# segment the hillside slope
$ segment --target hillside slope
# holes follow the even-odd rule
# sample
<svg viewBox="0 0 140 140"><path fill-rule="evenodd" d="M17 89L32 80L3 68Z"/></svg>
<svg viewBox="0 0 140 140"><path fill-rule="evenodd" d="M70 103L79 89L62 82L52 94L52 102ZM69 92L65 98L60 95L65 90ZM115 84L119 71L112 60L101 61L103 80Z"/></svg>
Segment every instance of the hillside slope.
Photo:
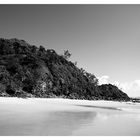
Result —
<svg viewBox="0 0 140 140"><path fill-rule="evenodd" d="M122 100L129 100L129 97L124 93L114 86L113 85L111 90L107 85L102 86L98 86L98 82L97 78L93 75L89 73L84 71L82 68L80 69L70 61L66 60L67 56L63 55L58 55L55 51L50 49L46 50L43 46L37 47L33 45L28 44L25 40L11 39L0 39L0 96L33 97L40 97L44 98L55 97L59 97L75 99L85 99L90 100L99 99ZM112 94L108 94L109 90ZM103 87L107 87L107 89L105 88Z"/></svg>

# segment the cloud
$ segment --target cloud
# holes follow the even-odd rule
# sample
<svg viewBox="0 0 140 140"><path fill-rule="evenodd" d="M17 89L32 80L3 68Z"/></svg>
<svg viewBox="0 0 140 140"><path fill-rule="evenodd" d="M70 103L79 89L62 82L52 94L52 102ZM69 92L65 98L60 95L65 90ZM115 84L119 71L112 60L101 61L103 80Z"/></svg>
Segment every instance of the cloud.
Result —
<svg viewBox="0 0 140 140"><path fill-rule="evenodd" d="M99 85L106 84L110 83L109 82L109 76L105 75L101 77L98 77L98 79Z"/></svg>
<svg viewBox="0 0 140 140"><path fill-rule="evenodd" d="M121 90L125 92L131 97L140 97L140 80L135 80L131 82L120 83L118 82L120 84L117 85Z"/></svg>
<svg viewBox="0 0 140 140"><path fill-rule="evenodd" d="M140 80L133 80L135 81L121 83L117 81L111 82L112 83L111 84L115 85L124 92L128 94L128 96L133 97L140 97ZM106 84L111 83L109 82L110 77L106 75L103 76L99 77L98 76L99 85Z"/></svg>

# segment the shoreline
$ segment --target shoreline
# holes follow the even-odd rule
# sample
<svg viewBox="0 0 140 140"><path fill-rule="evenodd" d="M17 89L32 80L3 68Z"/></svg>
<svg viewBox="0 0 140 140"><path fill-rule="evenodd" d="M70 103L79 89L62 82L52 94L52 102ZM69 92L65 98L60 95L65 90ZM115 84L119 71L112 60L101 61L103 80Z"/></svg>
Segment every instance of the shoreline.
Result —
<svg viewBox="0 0 140 140"><path fill-rule="evenodd" d="M35 105L39 104L42 105L47 104L51 107L52 105L55 110L55 105L57 109L57 106L64 106L61 108L63 108L67 109L69 105L70 106L81 107L87 109L106 109L110 110L127 111L140 112L140 104L138 103L134 103L129 101L129 102L112 101L104 100L79 100L73 99L55 98L28 98L10 97L0 97L0 104L18 104L27 105L25 104ZM47 109L48 111L48 108Z"/></svg>

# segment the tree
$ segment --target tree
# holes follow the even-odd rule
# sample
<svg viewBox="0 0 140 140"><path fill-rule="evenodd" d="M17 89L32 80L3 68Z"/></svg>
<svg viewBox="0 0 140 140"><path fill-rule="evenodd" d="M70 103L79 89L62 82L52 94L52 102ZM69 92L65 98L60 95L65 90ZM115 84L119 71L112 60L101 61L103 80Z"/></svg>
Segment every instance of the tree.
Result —
<svg viewBox="0 0 140 140"><path fill-rule="evenodd" d="M85 74L88 79L90 83L93 83L96 87L98 84L98 80L95 75L87 72Z"/></svg>
<svg viewBox="0 0 140 140"><path fill-rule="evenodd" d="M77 66L77 61L76 62L75 60L74 65Z"/></svg>
<svg viewBox="0 0 140 140"><path fill-rule="evenodd" d="M71 56L72 55L68 50L64 50L64 52L63 59L64 57L67 61Z"/></svg>
<svg viewBox="0 0 140 140"><path fill-rule="evenodd" d="M86 72L83 68L80 68L80 71L84 76Z"/></svg>
<svg viewBox="0 0 140 140"><path fill-rule="evenodd" d="M40 52L45 52L46 51L44 47L42 46L40 46L39 49Z"/></svg>

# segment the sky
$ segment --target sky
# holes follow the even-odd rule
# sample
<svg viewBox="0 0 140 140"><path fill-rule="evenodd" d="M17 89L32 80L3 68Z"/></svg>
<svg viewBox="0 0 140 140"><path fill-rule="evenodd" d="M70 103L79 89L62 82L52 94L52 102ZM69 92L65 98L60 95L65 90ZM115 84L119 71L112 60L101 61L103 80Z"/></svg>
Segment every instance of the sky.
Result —
<svg viewBox="0 0 140 140"><path fill-rule="evenodd" d="M25 40L29 43L37 46L41 45L48 49L54 49L59 54L63 54L64 50L69 50L72 54L70 61L77 62L79 68L83 68L87 71L94 74L98 78L100 84L105 83L110 83L118 85L121 89L131 96L140 96L140 66L139 62L140 58L140 5L0 5L0 38L16 38Z"/></svg>

